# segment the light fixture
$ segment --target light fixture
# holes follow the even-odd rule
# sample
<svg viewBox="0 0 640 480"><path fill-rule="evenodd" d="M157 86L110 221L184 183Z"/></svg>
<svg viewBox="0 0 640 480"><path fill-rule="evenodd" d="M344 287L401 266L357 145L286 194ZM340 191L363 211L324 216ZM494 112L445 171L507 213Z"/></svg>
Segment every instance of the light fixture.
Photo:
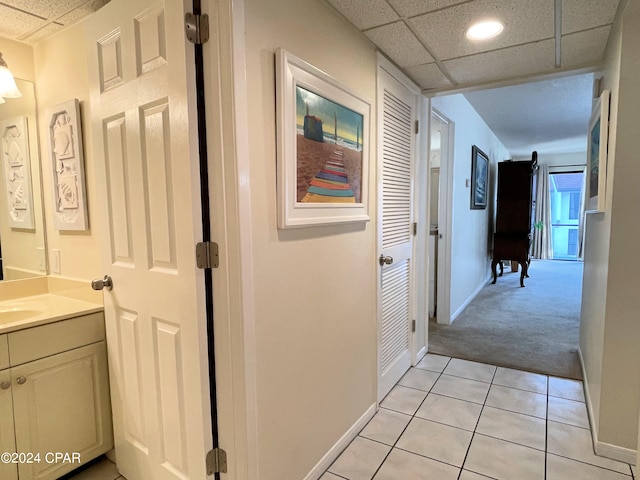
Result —
<svg viewBox="0 0 640 480"><path fill-rule="evenodd" d="M496 20L484 20L475 23L468 28L466 32L466 37L471 40L484 40L496 37L503 31L504 25L500 22Z"/></svg>
<svg viewBox="0 0 640 480"><path fill-rule="evenodd" d="M7 64L2 57L2 53L0 51L0 97L9 98L17 98L22 96L16 85L14 78L12 74L8 68Z"/></svg>

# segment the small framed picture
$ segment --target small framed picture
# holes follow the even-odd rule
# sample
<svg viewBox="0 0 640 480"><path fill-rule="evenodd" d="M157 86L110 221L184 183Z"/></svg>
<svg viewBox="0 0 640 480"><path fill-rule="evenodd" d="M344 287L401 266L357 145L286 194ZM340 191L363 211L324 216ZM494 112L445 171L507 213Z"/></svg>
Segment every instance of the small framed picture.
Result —
<svg viewBox="0 0 640 480"><path fill-rule="evenodd" d="M608 133L609 103L610 91L604 90L595 103L589 123L588 138L587 161L587 172L588 176L587 181L586 212L597 213L604 212L606 207L606 195L607 155Z"/></svg>
<svg viewBox="0 0 640 480"><path fill-rule="evenodd" d="M485 209L487 205L488 179L488 171L489 161L488 156L477 147L478 146L472 145L471 174L471 194L470 209Z"/></svg>

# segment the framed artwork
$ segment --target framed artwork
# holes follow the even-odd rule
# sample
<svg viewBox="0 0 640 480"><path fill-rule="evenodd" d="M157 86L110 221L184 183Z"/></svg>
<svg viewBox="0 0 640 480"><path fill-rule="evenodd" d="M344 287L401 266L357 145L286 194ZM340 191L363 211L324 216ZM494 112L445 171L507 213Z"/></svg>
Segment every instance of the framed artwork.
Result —
<svg viewBox="0 0 640 480"><path fill-rule="evenodd" d="M586 211L593 213L604 212L606 207L606 191L608 128L609 111L610 91L605 90L595 102L589 124L587 154L587 172Z"/></svg>
<svg viewBox="0 0 640 480"><path fill-rule="evenodd" d="M473 144L472 148L471 171L471 192L470 209L485 209L487 205L488 183L488 173L489 161L488 156Z"/></svg>
<svg viewBox="0 0 640 480"><path fill-rule="evenodd" d="M276 54L277 119L277 161L278 227L283 229L319 225L368 221L368 192L370 103L315 67L279 48Z"/></svg>
<svg viewBox="0 0 640 480"><path fill-rule="evenodd" d="M49 112L49 126L50 152L53 175L54 212L53 217L55 230L88 230L88 215L87 211L81 122L79 100L73 99L55 106Z"/></svg>
<svg viewBox="0 0 640 480"><path fill-rule="evenodd" d="M0 132L5 191L7 196L8 217L8 223L11 228L31 230L35 229L33 203L31 173L31 162L29 146L28 124L26 115L0 121Z"/></svg>

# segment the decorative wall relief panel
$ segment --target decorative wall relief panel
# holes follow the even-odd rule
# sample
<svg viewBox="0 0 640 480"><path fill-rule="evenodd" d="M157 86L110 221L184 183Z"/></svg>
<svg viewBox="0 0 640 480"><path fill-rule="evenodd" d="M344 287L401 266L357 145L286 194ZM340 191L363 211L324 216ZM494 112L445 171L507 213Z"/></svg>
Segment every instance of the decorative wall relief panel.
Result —
<svg viewBox="0 0 640 480"><path fill-rule="evenodd" d="M30 164L31 164L28 137L27 116L21 116L0 122L1 147L4 177L4 185L7 197L8 215L8 222L11 228L30 229L35 229L33 206Z"/></svg>
<svg viewBox="0 0 640 480"><path fill-rule="evenodd" d="M50 136L51 158L53 167L54 217L54 227L58 230L88 230L84 170L84 163L79 103L77 98L57 105L50 112L49 132Z"/></svg>
<svg viewBox="0 0 640 480"><path fill-rule="evenodd" d="M166 62L166 44L164 26L164 11L161 7L157 7L146 12L135 18L135 31L137 66L137 70L138 76L165 64Z"/></svg>
<svg viewBox="0 0 640 480"><path fill-rule="evenodd" d="M131 265L134 261L131 215L129 180L126 126L126 121L124 113L103 121L105 145L106 183L109 191L107 195L111 242L111 262Z"/></svg>
<svg viewBox="0 0 640 480"><path fill-rule="evenodd" d="M123 83L123 72L121 48L121 33L120 29L116 29L98 41L98 50L97 48L101 92L104 92L117 86Z"/></svg>

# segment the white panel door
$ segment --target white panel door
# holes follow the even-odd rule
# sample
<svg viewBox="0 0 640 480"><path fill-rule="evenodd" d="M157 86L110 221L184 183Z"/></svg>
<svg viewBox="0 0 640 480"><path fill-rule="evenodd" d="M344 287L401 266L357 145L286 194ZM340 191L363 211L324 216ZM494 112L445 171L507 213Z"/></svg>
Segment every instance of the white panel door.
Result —
<svg viewBox="0 0 640 480"><path fill-rule="evenodd" d="M202 273L195 266L195 245L200 237L199 176L193 112L186 95L193 81L193 58L186 58L192 47L184 36L184 6L181 0L113 0L92 17L87 27L93 141L102 225L104 272L112 277L113 289L104 293L105 314L114 422L114 433L118 470L129 480L206 479L205 456L212 444Z"/></svg>
<svg viewBox="0 0 640 480"><path fill-rule="evenodd" d="M384 397L411 365L411 323L413 312L412 292L413 210L413 171L416 139L415 126L418 97L414 93L380 67L378 100L380 138L378 156L379 187L378 250L380 267L378 303L379 327L379 371L378 394L379 401Z"/></svg>

